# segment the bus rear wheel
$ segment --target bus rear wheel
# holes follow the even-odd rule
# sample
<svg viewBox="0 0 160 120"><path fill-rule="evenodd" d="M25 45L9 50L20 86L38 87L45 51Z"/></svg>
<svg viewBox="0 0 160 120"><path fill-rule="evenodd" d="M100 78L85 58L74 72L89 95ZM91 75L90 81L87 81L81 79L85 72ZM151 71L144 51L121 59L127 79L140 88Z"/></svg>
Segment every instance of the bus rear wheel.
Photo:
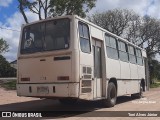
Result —
<svg viewBox="0 0 160 120"><path fill-rule="evenodd" d="M64 99L59 99L59 101L61 104L68 105L74 104L79 100L75 98L62 98Z"/></svg>
<svg viewBox="0 0 160 120"><path fill-rule="evenodd" d="M112 107L116 104L117 96L117 92L115 84L112 82L111 81L108 85L107 95L107 99L104 100L104 103L106 107Z"/></svg>

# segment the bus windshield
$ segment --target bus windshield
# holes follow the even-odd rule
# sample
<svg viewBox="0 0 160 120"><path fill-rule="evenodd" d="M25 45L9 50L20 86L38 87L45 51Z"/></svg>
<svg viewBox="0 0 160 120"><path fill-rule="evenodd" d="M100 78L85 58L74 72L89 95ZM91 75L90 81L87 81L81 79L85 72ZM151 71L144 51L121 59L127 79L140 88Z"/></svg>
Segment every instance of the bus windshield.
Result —
<svg viewBox="0 0 160 120"><path fill-rule="evenodd" d="M70 23L69 19L60 19L56 20L51 20L46 22L42 22L40 23L34 24L24 27L22 36L21 47L21 54L27 54L39 52L48 51L59 50L63 49L67 49L69 48L70 30Z"/></svg>

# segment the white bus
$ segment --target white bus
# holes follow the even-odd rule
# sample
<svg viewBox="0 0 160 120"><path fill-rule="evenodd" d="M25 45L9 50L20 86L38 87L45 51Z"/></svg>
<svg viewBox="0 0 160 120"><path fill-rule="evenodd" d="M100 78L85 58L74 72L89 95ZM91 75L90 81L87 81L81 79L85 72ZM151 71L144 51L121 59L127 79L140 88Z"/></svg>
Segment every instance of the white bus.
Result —
<svg viewBox="0 0 160 120"><path fill-rule="evenodd" d="M17 91L17 95L20 96L44 98L51 98L58 99L62 103L75 103L78 99L93 100L98 100L102 99L106 106L112 107L116 104L116 100L118 96L129 95L140 97L142 96L142 91L145 91L146 85L145 66L146 52L142 49L138 47L124 39L113 34L102 28L75 15L64 16L46 19L35 22L22 26L22 30L20 39L18 57L18 72Z"/></svg>

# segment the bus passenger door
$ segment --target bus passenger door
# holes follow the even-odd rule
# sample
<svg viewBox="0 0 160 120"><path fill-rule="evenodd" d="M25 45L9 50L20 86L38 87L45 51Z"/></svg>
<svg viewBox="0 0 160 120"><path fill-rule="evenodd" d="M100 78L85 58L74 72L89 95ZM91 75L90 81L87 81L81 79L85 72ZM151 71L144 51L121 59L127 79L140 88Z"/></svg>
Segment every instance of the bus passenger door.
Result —
<svg viewBox="0 0 160 120"><path fill-rule="evenodd" d="M93 89L93 94L94 98L98 98L102 97L102 45L101 41L100 41L93 39L92 38L93 52L94 68L94 76L93 87L94 91Z"/></svg>

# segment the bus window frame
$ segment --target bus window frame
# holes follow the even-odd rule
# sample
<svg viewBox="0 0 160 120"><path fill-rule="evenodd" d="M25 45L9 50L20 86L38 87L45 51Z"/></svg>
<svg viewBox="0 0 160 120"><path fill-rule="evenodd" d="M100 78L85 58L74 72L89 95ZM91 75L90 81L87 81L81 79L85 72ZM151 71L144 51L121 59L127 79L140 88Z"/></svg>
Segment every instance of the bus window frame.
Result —
<svg viewBox="0 0 160 120"><path fill-rule="evenodd" d="M79 41L79 44L81 52L89 54L91 54L92 49L91 48L91 38L90 29L88 25L88 24L85 23L81 21L78 21L78 35L79 39L78 37ZM89 48L89 52L86 52L82 50L80 42L81 40L81 38L88 39L86 38L81 36L80 33L79 28L79 24L84 25L88 28L88 34Z"/></svg>
<svg viewBox="0 0 160 120"><path fill-rule="evenodd" d="M143 64L144 64L142 53L142 50L138 48L135 48L136 53L137 65L144 66ZM138 59L137 58L143 59L142 60L142 64L140 64L138 63ZM137 55L139 49L141 57Z"/></svg>
<svg viewBox="0 0 160 120"><path fill-rule="evenodd" d="M136 51L135 52L136 48L136 47L132 45L129 44L128 47L128 53L129 59L129 63L133 64L137 64L137 60ZM135 63L132 63L130 60L130 55L134 56L135 58ZM130 47L134 47L133 48L134 55L130 53Z"/></svg>
<svg viewBox="0 0 160 120"><path fill-rule="evenodd" d="M128 44L125 42L119 39L117 40L118 48L119 60L123 62L125 62L129 63L130 62L129 59L129 55ZM120 52L128 54L127 55L127 61L123 60L121 60L120 56ZM124 43L125 47L125 49L126 51L121 50L121 48L120 49L119 46L120 43L120 47L121 47L121 43Z"/></svg>
<svg viewBox="0 0 160 120"><path fill-rule="evenodd" d="M21 34L22 34L21 40L19 41L21 41L20 44L20 54L24 55L31 54L35 54L41 52L42 53L49 52L58 51L62 51L70 49L71 44L70 46L71 42L71 19L69 18L62 18L60 19L53 19L45 21L43 21L32 24L25 26L24 26ZM52 22L58 20L66 20L64 19L69 20L69 34L68 47L67 48L59 49L49 50L45 50L37 52L31 52L33 53L28 52L26 53L22 53L22 44L24 44L22 40L23 39L25 34L24 33L25 28L26 28L33 25L41 24L45 24L44 27L45 25L45 32L46 34L46 23L48 22ZM45 39L44 40L45 42Z"/></svg>
<svg viewBox="0 0 160 120"><path fill-rule="evenodd" d="M105 33L105 41L104 39L105 43L105 47L108 59L109 58L115 60L119 60L119 56L118 45L118 39L115 37L109 34ZM111 37L115 39L116 44L116 48L111 47L111 46L106 44L107 42L106 41L106 37L110 37L109 38ZM107 48L116 50L118 58L114 58L109 56L108 53L108 52ZM109 41L110 43L110 40Z"/></svg>

